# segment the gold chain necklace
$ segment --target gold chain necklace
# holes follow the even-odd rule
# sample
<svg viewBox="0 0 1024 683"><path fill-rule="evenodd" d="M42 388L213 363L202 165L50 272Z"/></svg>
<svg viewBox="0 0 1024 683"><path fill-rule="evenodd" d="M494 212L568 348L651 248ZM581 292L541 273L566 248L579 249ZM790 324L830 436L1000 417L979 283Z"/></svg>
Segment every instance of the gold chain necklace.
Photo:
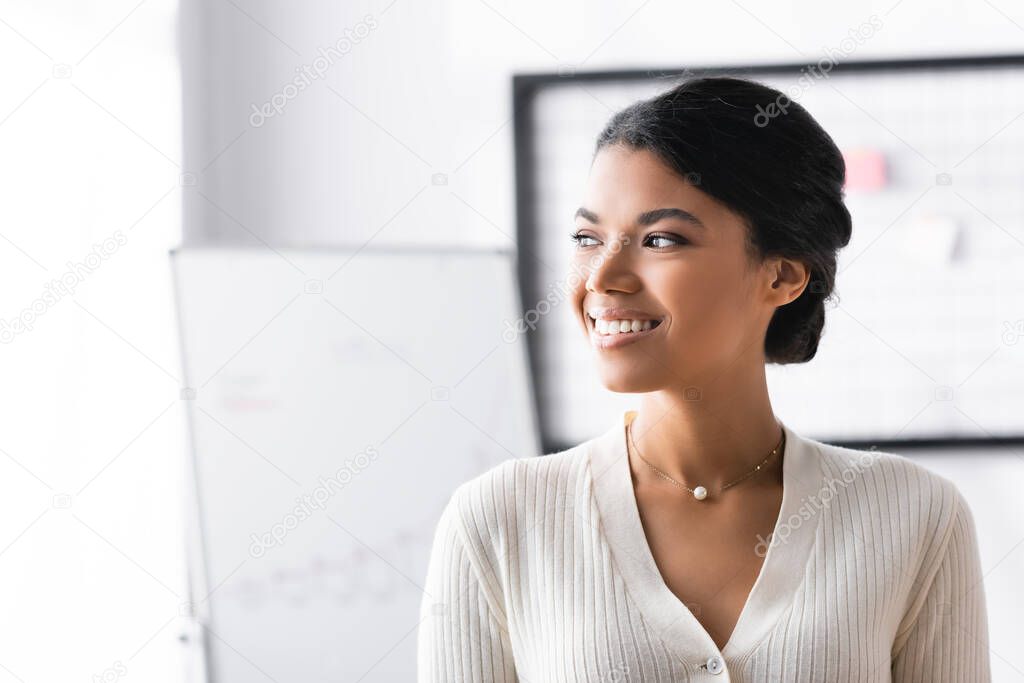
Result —
<svg viewBox="0 0 1024 683"><path fill-rule="evenodd" d="M632 438L632 419L627 425L627 435L636 453L655 473L691 493L696 500L704 500L709 493L704 486L698 486L692 489L677 481L656 467L643 457ZM785 432L783 431L779 442L765 458L746 474L739 478L722 485L716 495L720 495L723 491L745 480L757 472L783 447L785 440Z"/></svg>

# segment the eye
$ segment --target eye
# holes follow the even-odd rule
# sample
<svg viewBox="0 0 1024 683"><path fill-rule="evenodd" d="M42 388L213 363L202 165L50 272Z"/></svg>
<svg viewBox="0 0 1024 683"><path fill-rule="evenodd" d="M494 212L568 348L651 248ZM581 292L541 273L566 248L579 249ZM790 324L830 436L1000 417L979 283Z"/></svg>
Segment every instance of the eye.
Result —
<svg viewBox="0 0 1024 683"><path fill-rule="evenodd" d="M665 248L677 244L681 245L686 243L685 239L676 235L658 234L652 234L647 237L647 241L660 241L664 244L651 244L656 248Z"/></svg>
<svg viewBox="0 0 1024 683"><path fill-rule="evenodd" d="M593 245L581 243L585 240L596 240L592 237L588 235L583 234L579 231L575 231L570 234L570 238L574 244L578 247L589 246Z"/></svg>

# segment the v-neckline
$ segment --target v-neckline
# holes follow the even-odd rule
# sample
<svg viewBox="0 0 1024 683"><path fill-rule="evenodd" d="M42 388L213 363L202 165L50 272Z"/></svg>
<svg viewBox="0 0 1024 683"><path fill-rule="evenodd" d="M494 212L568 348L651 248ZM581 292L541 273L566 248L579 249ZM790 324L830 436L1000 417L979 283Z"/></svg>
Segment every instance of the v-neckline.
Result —
<svg viewBox="0 0 1024 683"><path fill-rule="evenodd" d="M797 434L779 419L787 440L783 454L783 496L773 535L759 572L724 648L719 649L710 635L692 612L669 588L656 564L644 531L630 474L625 427L638 414L634 409L617 414L613 427L590 443L590 472L602 528L628 592L646 618L683 662L700 663L715 654L731 661L747 654L768 634L791 603L803 579L821 513L807 501L809 497L820 492L823 479L820 457L813 443Z"/></svg>

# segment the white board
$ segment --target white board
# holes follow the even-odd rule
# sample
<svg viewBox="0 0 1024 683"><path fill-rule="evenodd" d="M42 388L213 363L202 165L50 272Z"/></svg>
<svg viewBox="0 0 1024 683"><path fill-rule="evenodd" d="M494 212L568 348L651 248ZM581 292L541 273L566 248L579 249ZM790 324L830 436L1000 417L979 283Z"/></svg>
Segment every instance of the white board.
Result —
<svg viewBox="0 0 1024 683"><path fill-rule="evenodd" d="M496 251L408 251L357 249L184 248L171 253L183 350L197 512L192 557L192 593L209 679L215 683L259 681L389 681L414 679L416 630L431 537L443 505L458 484L508 458L540 454L524 340L506 332L520 310L511 253Z"/></svg>
<svg viewBox="0 0 1024 683"><path fill-rule="evenodd" d="M1016 161L1024 149L1024 126L1010 126L1024 107L1024 65L1011 66L837 71L802 88L803 71L795 68L746 76L788 93L815 117L849 159L846 203L854 220L852 241L839 253L835 300L827 305L825 328L816 358L805 364L766 367L774 411L806 434L824 440L989 439L1024 435L1024 313L1024 193L1020 192L1024 171ZM668 90L674 83L652 73L651 77L623 81L557 77L539 89L527 112L535 136L520 162L533 190L534 205L520 207L520 214L534 216L533 238L519 247L546 263L567 263L573 256L568 227L583 195L596 138L613 114L634 102ZM536 369L544 440L549 447L576 444L595 432L608 412L636 406L637 396L607 392L600 383L592 353L569 307L564 306L538 325ZM526 284L538 300L566 278L566 273L538 266ZM885 173L877 173L872 163L884 162Z"/></svg>

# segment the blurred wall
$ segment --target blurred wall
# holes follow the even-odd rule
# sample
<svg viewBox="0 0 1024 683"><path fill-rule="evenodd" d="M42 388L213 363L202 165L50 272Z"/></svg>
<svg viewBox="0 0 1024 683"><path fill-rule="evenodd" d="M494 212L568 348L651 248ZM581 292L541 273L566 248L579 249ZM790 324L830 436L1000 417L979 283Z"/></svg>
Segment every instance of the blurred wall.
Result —
<svg viewBox="0 0 1024 683"><path fill-rule="evenodd" d="M824 5L818 2L632 3L526 3L456 0L447 3L309 1L298 5L260 0L182 0L185 165L196 176L195 190L184 194L186 243L361 244L459 243L508 245L515 232L510 77L515 72L687 66L818 59L876 13L883 27L848 58L1014 51L1024 46L1024 10L1008 2L958 1L937 4L914 0Z"/></svg>
<svg viewBox="0 0 1024 683"><path fill-rule="evenodd" d="M185 428L179 397L181 380L167 252L181 241L181 138L179 65L175 37L177 0L58 0L44 3L0 1L0 176L3 188L0 209L0 369L4 389L0 394L0 627L0 682L121 680L176 681L184 675L179 629L186 593L181 495Z"/></svg>

